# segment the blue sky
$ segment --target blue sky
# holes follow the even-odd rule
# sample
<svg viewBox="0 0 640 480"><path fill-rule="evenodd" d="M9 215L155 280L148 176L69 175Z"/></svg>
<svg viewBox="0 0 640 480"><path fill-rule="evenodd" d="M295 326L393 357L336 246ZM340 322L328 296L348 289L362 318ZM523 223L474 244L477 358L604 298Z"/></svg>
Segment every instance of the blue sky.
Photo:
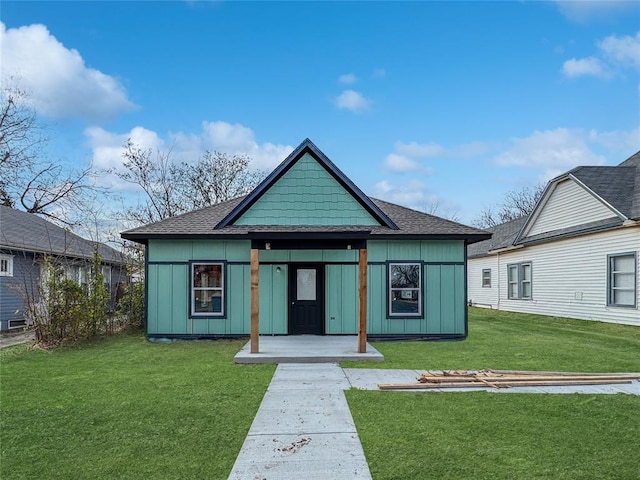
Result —
<svg viewBox="0 0 640 480"><path fill-rule="evenodd" d="M82 167L119 168L123 142L128 138L152 148L172 148L176 158L191 160L207 149L251 155L254 168L272 169L303 139L310 137L366 194L423 210L438 205L438 212L471 224L483 208L499 203L507 191L542 182L577 165L616 165L640 149L640 2L585 1L407 2L1 2L2 83L17 79L30 94L33 106L49 125L49 158ZM131 199L130 188L105 175L100 181Z"/></svg>

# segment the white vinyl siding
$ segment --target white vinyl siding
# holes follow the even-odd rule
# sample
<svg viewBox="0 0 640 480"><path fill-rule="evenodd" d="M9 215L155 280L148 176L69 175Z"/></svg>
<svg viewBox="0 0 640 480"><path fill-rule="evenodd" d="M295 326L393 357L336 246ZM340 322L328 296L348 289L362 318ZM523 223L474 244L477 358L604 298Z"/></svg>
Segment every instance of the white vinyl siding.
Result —
<svg viewBox="0 0 640 480"><path fill-rule="evenodd" d="M539 215L529 229L527 236L543 233L615 217L615 213L583 188L572 180L568 179L557 184Z"/></svg>
<svg viewBox="0 0 640 480"><path fill-rule="evenodd" d="M468 259L468 266L467 299L470 304L483 307L498 308L498 296L499 286L497 277L497 273L492 280L490 287L483 287L482 282L482 275L483 270L490 270L491 272L497 272L498 262L498 254L485 257Z"/></svg>
<svg viewBox="0 0 640 480"><path fill-rule="evenodd" d="M637 287L635 293L635 307L622 308L610 306L608 302L608 257L614 252L635 252L636 265L635 276L636 285L640 284L638 278L638 259L640 255L640 226L631 226L522 248L492 256L497 273L492 282L499 292L499 298L495 303L496 307L502 310L630 324L640 326L639 293ZM529 261L535 266L535 293L530 301L512 300L507 296L508 272L507 265ZM478 286L479 268L487 268L491 261L488 257L481 259L469 259L469 286L473 286L473 278ZM469 299L481 304L479 294L470 290Z"/></svg>

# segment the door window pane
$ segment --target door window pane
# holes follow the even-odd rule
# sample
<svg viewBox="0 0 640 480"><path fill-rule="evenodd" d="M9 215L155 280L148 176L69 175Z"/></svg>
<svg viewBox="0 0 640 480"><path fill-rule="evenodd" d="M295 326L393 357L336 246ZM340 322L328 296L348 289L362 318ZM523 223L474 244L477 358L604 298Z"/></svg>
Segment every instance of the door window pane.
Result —
<svg viewBox="0 0 640 480"><path fill-rule="evenodd" d="M297 282L296 286L297 290L297 300L305 300L316 301L316 269L297 269Z"/></svg>

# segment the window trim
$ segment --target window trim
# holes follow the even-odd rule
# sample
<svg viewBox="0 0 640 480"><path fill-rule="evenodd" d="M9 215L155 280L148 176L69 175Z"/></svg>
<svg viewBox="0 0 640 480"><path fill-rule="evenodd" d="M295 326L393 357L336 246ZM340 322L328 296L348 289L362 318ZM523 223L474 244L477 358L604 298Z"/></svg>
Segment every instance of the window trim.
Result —
<svg viewBox="0 0 640 480"><path fill-rule="evenodd" d="M491 288L491 283L492 269L490 268L485 268L487 269L482 269L481 284L482 288ZM488 273L488 277L485 277L485 273ZM487 280L487 282L484 281Z"/></svg>
<svg viewBox="0 0 640 480"><path fill-rule="evenodd" d="M533 300L533 270L531 261L525 261L523 262L513 263L507 264L507 298L510 300ZM517 272L517 278L515 282L511 282L510 273L512 268L515 268ZM528 283L530 292L529 296L523 296L523 283ZM523 273L525 265L529 267L529 279L525 281ZM515 283L517 286L517 295L511 295L511 285Z"/></svg>
<svg viewBox="0 0 640 480"><path fill-rule="evenodd" d="M422 261L410 260L403 261L401 260L395 260L393 261L387 261L387 283L386 288L387 292L386 296L387 300L387 319L420 319L424 318L424 314L423 301L424 303L423 287L424 265ZM395 290L407 290L404 288L400 289L391 287L391 271L393 265L417 265L419 269L419 283L417 288L411 288L408 290L416 291L418 292L418 313L392 313L392 292Z"/></svg>
<svg viewBox="0 0 640 480"><path fill-rule="evenodd" d="M188 306L190 319L227 319L227 313L226 298L227 300L226 289L227 262L223 260L193 260L189 262L189 268L188 272L189 276L189 288L188 293L189 297ZM221 287L210 287L209 290L221 290L221 313L209 312L195 312L195 288L193 284L194 265L220 265L222 274L221 283Z"/></svg>
<svg viewBox="0 0 640 480"><path fill-rule="evenodd" d="M13 261L14 256L9 254L0 254L0 261L6 261L7 267L6 271L4 271L0 270L0 277L12 277L14 276Z"/></svg>
<svg viewBox="0 0 640 480"><path fill-rule="evenodd" d="M637 252L633 251L631 252L626 252L607 255L607 307L624 308L629 308L633 309L637 308L638 282L638 275ZM613 276L615 272L612 269L613 259L620 257L633 257L633 304L617 304L613 302Z"/></svg>

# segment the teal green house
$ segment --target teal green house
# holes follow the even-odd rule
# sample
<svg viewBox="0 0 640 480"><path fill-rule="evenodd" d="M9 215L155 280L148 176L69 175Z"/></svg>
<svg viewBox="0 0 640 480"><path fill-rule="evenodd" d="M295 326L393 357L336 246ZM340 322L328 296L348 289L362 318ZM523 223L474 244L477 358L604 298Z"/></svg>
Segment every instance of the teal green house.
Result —
<svg viewBox="0 0 640 480"><path fill-rule="evenodd" d="M359 350L368 338L463 339L467 334L466 278L466 245L490 238L487 232L380 200L369 198L308 139L300 144L265 180L248 195L124 232L121 237L146 245L146 333L149 338L209 338L250 336L252 351L259 351L259 335L359 335Z"/></svg>

